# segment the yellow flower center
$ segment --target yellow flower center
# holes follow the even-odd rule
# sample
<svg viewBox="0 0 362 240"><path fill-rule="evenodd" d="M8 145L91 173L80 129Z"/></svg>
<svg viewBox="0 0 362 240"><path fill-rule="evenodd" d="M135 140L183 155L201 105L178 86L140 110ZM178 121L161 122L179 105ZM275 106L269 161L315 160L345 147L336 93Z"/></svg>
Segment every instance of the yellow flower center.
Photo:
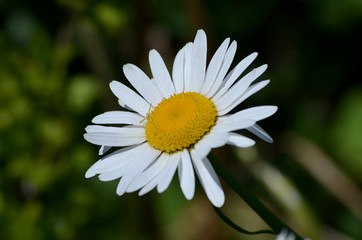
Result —
<svg viewBox="0 0 362 240"><path fill-rule="evenodd" d="M217 115L216 108L212 101L199 93L191 92L187 92L174 95L164 100L156 106L156 108L149 114L146 126L146 138L151 146L164 152L173 153L184 149L193 147L202 137L210 131L211 127L215 125Z"/></svg>

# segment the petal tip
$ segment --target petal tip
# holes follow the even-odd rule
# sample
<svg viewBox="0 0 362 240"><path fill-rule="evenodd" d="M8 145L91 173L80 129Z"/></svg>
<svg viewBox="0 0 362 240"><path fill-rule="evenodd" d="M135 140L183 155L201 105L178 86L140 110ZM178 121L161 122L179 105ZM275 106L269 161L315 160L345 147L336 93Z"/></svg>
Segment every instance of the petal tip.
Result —
<svg viewBox="0 0 362 240"><path fill-rule="evenodd" d="M154 57L157 55L159 55L158 51L154 49L151 49L149 52L149 58Z"/></svg>
<svg viewBox="0 0 362 240"><path fill-rule="evenodd" d="M203 29L199 29L196 34L196 35L195 39L199 37L206 38L206 34L204 30Z"/></svg>
<svg viewBox="0 0 362 240"><path fill-rule="evenodd" d="M88 141L89 132L88 134L88 132L84 134L83 133L83 138ZM86 130L87 132L87 127Z"/></svg>
<svg viewBox="0 0 362 240"><path fill-rule="evenodd" d="M116 95L115 93L117 92L117 89L116 89L121 83L115 80L112 80L109 84L109 86L112 92Z"/></svg>
<svg viewBox="0 0 362 240"><path fill-rule="evenodd" d="M225 201L225 198L223 194L222 198L215 200L210 200L215 207L220 208L224 205Z"/></svg>
<svg viewBox="0 0 362 240"><path fill-rule="evenodd" d="M96 175L98 173L94 172L95 171L91 168L89 168L85 174L85 178L90 178Z"/></svg>
<svg viewBox="0 0 362 240"><path fill-rule="evenodd" d="M119 83L117 80L113 80L109 83L110 87L111 87Z"/></svg>

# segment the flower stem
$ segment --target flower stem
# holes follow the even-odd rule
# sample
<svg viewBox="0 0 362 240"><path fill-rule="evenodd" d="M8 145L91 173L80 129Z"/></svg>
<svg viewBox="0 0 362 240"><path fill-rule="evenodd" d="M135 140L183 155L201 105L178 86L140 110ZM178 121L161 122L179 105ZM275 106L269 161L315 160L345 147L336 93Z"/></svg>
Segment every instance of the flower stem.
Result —
<svg viewBox="0 0 362 240"><path fill-rule="evenodd" d="M220 177L243 199L269 226L275 234L280 233L284 229L289 232L293 232L296 236L295 240L304 240L300 236L280 219L274 214L261 202L226 168L211 152L208 157L215 170Z"/></svg>
<svg viewBox="0 0 362 240"><path fill-rule="evenodd" d="M266 230L254 231L255 232L248 231L244 229L237 225L225 215L224 215L220 209L214 206L214 209L215 211L222 220L231 227L237 231L242 233L251 235L262 234L277 234L270 230Z"/></svg>

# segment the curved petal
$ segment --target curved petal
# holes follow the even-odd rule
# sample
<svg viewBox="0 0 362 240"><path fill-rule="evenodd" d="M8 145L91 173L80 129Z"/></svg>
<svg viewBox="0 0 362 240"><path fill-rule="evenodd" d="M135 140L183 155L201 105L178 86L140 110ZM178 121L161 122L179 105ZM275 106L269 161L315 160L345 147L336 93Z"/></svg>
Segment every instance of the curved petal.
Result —
<svg viewBox="0 0 362 240"><path fill-rule="evenodd" d="M258 54L255 52L245 58L241 61L239 63L227 76L224 81L222 86L213 98L213 101L215 101L221 97L232 85L239 77L250 64L254 61Z"/></svg>
<svg viewBox="0 0 362 240"><path fill-rule="evenodd" d="M172 180L175 173L181 157L181 153L179 152L177 153L175 153L170 156L168 163L163 171L160 175L160 179L158 184L157 187L157 191L160 193L164 192L168 187Z"/></svg>
<svg viewBox="0 0 362 240"><path fill-rule="evenodd" d="M144 143L144 144L133 146L126 147L118 150L102 158L92 165L88 170L86 174L87 179L88 178L93 176L104 172L109 171L114 168L119 166L123 166L127 165L130 161L134 161L133 160L132 156L139 156L136 154L142 153L142 154L146 153L149 155L156 154L160 154L160 151L150 147L148 143Z"/></svg>
<svg viewBox="0 0 362 240"><path fill-rule="evenodd" d="M230 41L230 39L228 38L224 40L224 41L217 50L213 56L207 68L205 80L200 93L204 95L205 95L209 92L215 81L223 63L226 51Z"/></svg>
<svg viewBox="0 0 362 240"><path fill-rule="evenodd" d="M260 82L259 82L251 86L239 97L227 107L222 109L218 110L218 112L220 116L227 114L229 112L237 106L246 99L252 95L266 86L270 81L269 80L265 80Z"/></svg>
<svg viewBox="0 0 362 240"><path fill-rule="evenodd" d="M252 82L256 80L266 69L268 65L263 65L258 68L257 68L250 72L241 79L233 86L222 96L218 99L213 99L213 101L217 107L219 111L229 106L239 98L245 92Z"/></svg>
<svg viewBox="0 0 362 240"><path fill-rule="evenodd" d="M253 126L255 123L256 122L250 119L246 119L238 120L234 118L230 118L230 116L222 116L224 117L219 117L217 125L214 126L213 130L215 133L228 132L243 129Z"/></svg>
<svg viewBox="0 0 362 240"><path fill-rule="evenodd" d="M223 80L224 80L225 76L231 65L235 55L236 51L237 45L236 41L233 41L230 45L225 55L222 66L213 85L210 90L206 95L206 97L210 98L213 97L216 92L217 92L221 85Z"/></svg>
<svg viewBox="0 0 362 240"><path fill-rule="evenodd" d="M145 137L144 128L134 127L107 127L95 125L89 125L86 129L87 133L83 136L87 141L96 145L117 146L127 146L140 143L146 141Z"/></svg>
<svg viewBox="0 0 362 240"><path fill-rule="evenodd" d="M102 114L98 115L92 119L92 122L96 124L127 124L140 125L140 123L144 118L144 117L138 114L133 112L123 111L110 111Z"/></svg>
<svg viewBox="0 0 362 240"><path fill-rule="evenodd" d="M197 151L200 158L203 158L207 156L213 147L214 148L220 147L224 145L225 145L228 139L227 133L223 132L216 132L212 129L209 133L202 138L199 142L195 144L194 148L190 151Z"/></svg>
<svg viewBox="0 0 362 240"><path fill-rule="evenodd" d="M200 143L199 141L195 146L190 152L191 156L192 155L196 154L200 159L207 156L211 150L211 146L210 145L205 143L206 142Z"/></svg>
<svg viewBox="0 0 362 240"><path fill-rule="evenodd" d="M246 119L251 119L255 121L259 121L268 117L274 114L277 110L277 106L266 105L264 106L259 106L253 107L246 109L242 110L231 115L229 115L229 118L237 119L239 119L235 121Z"/></svg>
<svg viewBox="0 0 362 240"><path fill-rule="evenodd" d="M174 85L173 84L170 75L164 62L162 58L159 53L155 50L151 50L149 53L149 61L151 69L156 85L160 92L163 97L166 98L170 97L171 95L175 93Z"/></svg>
<svg viewBox="0 0 362 240"><path fill-rule="evenodd" d="M133 111L134 111L131 107L127 106L124 102L121 101L123 100L118 99L118 104L122 107L128 110Z"/></svg>
<svg viewBox="0 0 362 240"><path fill-rule="evenodd" d="M132 175L129 175L122 177L119 182L117 186L117 187L116 191L117 195L122 196L124 194L127 187L136 176Z"/></svg>
<svg viewBox="0 0 362 240"><path fill-rule="evenodd" d="M132 64L127 64L123 66L123 71L125 75L128 80L137 91L151 104L155 107L159 103L163 100L161 94L157 88L154 84L143 71L136 66Z"/></svg>
<svg viewBox="0 0 362 240"><path fill-rule="evenodd" d="M234 146L242 148L245 148L253 146L255 143L255 141L251 139L236 133L228 133L228 138L229 136L227 143Z"/></svg>
<svg viewBox="0 0 362 240"><path fill-rule="evenodd" d="M273 143L273 140L269 134L257 124L255 124L252 126L247 128L247 130L254 134L266 142L271 143Z"/></svg>
<svg viewBox="0 0 362 240"><path fill-rule="evenodd" d="M159 156L160 152L150 148L143 152L140 151L136 152L131 156L121 162L118 161L118 164L103 170L99 176L100 181L111 181L124 176L131 175L136 175L141 172ZM143 154L147 153L147 155Z"/></svg>
<svg viewBox="0 0 362 240"><path fill-rule="evenodd" d="M123 84L117 81L113 81L110 83L110 87L115 96L117 96L122 104L123 104L142 115L142 116L146 116L148 112L149 107L149 103L148 103L136 93L132 90Z"/></svg>
<svg viewBox="0 0 362 240"><path fill-rule="evenodd" d="M105 133L120 133L134 135L144 135L145 130L144 129L143 127L130 126L120 127L105 126L97 125L88 125L85 129L87 133L96 133L100 132Z"/></svg>
<svg viewBox="0 0 362 240"><path fill-rule="evenodd" d="M195 178L190 156L188 151L185 149L181 154L181 161L179 162L178 169L178 173L180 185L184 195L188 200L192 199L194 195L195 191Z"/></svg>
<svg viewBox="0 0 362 240"><path fill-rule="evenodd" d="M149 192L155 188L157 186L160 174L159 174L149 182L139 191L138 195L141 196Z"/></svg>
<svg viewBox="0 0 362 240"><path fill-rule="evenodd" d="M142 171L154 161L157 156L156 154L152 155L151 154L147 156L144 155L140 156L139 155L137 160L132 161L127 167L129 168L125 169L126 172L122 177L117 187L116 191L118 195L122 195L125 193L128 186ZM158 153L155 150L154 153Z"/></svg>
<svg viewBox="0 0 362 240"><path fill-rule="evenodd" d="M166 190L172 179L176 170L178 163L180 159L180 153L177 153L177 156L169 155L170 156L166 165L162 171L142 188L139 193L139 197L147 193L157 186L157 189L159 193L164 192L162 191Z"/></svg>
<svg viewBox="0 0 362 240"><path fill-rule="evenodd" d="M174 61L172 73L173 83L174 81L175 90L176 94L180 93L184 91L184 57L185 51L183 47L177 54Z"/></svg>
<svg viewBox="0 0 362 240"><path fill-rule="evenodd" d="M192 54L191 76L192 87L189 91L196 92L200 92L202 86L204 82L206 69L206 65L207 45L207 41L205 32L202 30L198 30L195 38L194 43Z"/></svg>
<svg viewBox="0 0 362 240"><path fill-rule="evenodd" d="M226 133L215 132L214 129L211 129L210 133L208 135L208 141L209 143L212 148L216 148L221 147L226 144L228 138Z"/></svg>
<svg viewBox="0 0 362 240"><path fill-rule="evenodd" d="M161 154L157 160L149 167L139 175L137 177L127 188L127 192L132 192L137 190L143 187L162 171L164 169L169 158L169 154Z"/></svg>
<svg viewBox="0 0 362 240"><path fill-rule="evenodd" d="M191 157L197 174L200 180L202 186L208 198L215 207L220 207L224 204L225 198L223 190L220 182L212 166L207 158L200 159L197 155L193 154L192 153Z"/></svg>
<svg viewBox="0 0 362 240"><path fill-rule="evenodd" d="M100 149L99 148L99 153L97 154L102 155L112 148L113 147L109 146L102 145Z"/></svg>
<svg viewBox="0 0 362 240"><path fill-rule="evenodd" d="M189 44L188 42L184 48L185 49L184 58L184 91L186 92L190 92L192 89L192 84L193 84L191 80L192 78L192 59L193 43L190 42Z"/></svg>

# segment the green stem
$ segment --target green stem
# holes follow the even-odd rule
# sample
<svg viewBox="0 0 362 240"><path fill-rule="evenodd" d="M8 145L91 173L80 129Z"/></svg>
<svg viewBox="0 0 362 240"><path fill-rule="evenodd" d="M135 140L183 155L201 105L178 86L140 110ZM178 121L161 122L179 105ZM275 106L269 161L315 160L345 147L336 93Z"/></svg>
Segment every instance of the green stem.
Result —
<svg viewBox="0 0 362 240"><path fill-rule="evenodd" d="M304 240L300 236L281 220L274 214L262 203L233 175L225 167L212 153L209 155L209 159L215 170L220 177L240 196L269 226L275 233L280 233L284 229L289 232L293 232L296 236L296 240Z"/></svg>
<svg viewBox="0 0 362 240"><path fill-rule="evenodd" d="M248 231L244 229L237 225L225 215L224 215L220 209L214 206L214 210L222 220L226 223L231 227L237 231L242 233L251 235L262 234L277 234L270 230L266 230L254 231L255 232Z"/></svg>

